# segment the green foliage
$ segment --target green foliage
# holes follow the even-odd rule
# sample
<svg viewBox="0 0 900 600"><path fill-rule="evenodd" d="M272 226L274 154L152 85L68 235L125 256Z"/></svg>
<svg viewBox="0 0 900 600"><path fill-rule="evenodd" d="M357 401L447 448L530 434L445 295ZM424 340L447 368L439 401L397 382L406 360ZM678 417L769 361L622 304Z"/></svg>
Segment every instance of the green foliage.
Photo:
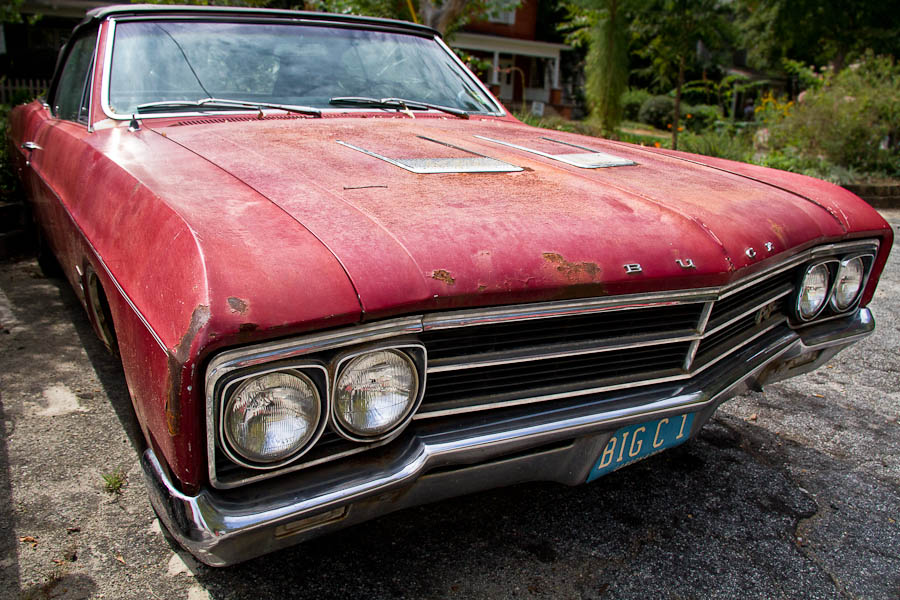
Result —
<svg viewBox="0 0 900 600"><path fill-rule="evenodd" d="M586 80L585 95L593 117L598 120L606 135L615 135L616 127L623 117L621 98L626 88L629 74L628 40L629 36L629 24L625 15L625 6L633 0L571 0L569 7L570 20L563 26L567 41L577 46L588 46L585 67Z"/></svg>
<svg viewBox="0 0 900 600"><path fill-rule="evenodd" d="M700 104L692 105L683 105L682 110L685 118L684 123L686 127L689 131L697 132L706 130L722 119L720 109L716 106Z"/></svg>
<svg viewBox="0 0 900 600"><path fill-rule="evenodd" d="M100 474L104 482L104 491L112 495L117 496L121 494L126 484L126 475L121 470L117 468L113 472Z"/></svg>
<svg viewBox="0 0 900 600"><path fill-rule="evenodd" d="M11 106L0 104L0 134L2 134L2 138L0 138L0 201L3 201L17 194L18 190L18 179L15 174L8 153L7 141L8 135L8 125L7 121L9 112Z"/></svg>
<svg viewBox="0 0 900 600"><path fill-rule="evenodd" d="M710 130L702 134L687 133L680 138L680 149L688 152L750 163L753 155L753 149L752 144L746 136L738 135L724 128L719 130Z"/></svg>
<svg viewBox="0 0 900 600"><path fill-rule="evenodd" d="M622 95L621 101L623 110L623 116L625 120L635 121L639 119L639 112L642 106L652 95L649 91L642 89L628 89Z"/></svg>
<svg viewBox="0 0 900 600"><path fill-rule="evenodd" d="M822 74L822 85L817 89L809 89L800 103L782 103L767 96L757 110L757 118L766 129L768 136L767 143L773 152L790 157L803 157L825 162L846 169L900 175L900 67L892 57L876 57L869 52L863 60L837 73L829 70Z"/></svg>
<svg viewBox="0 0 900 600"><path fill-rule="evenodd" d="M31 14L23 17L22 10L25 4L24 0L5 0L0 7L0 27L4 23L27 23L33 26L41 17L40 13Z"/></svg>
<svg viewBox="0 0 900 600"><path fill-rule="evenodd" d="M866 0L737 0L733 5L743 47L747 49L749 64L759 69L773 70L782 66L782 60L788 58L818 65L833 64L839 69L861 55L868 49L880 54L900 55L900 38L896 35L900 26L900 14L895 3Z"/></svg>
<svg viewBox="0 0 900 600"><path fill-rule="evenodd" d="M647 100L641 105L638 116L638 120L643 123L649 124L659 129L665 130L672 124L674 115L674 101L670 96L661 95L647 98Z"/></svg>

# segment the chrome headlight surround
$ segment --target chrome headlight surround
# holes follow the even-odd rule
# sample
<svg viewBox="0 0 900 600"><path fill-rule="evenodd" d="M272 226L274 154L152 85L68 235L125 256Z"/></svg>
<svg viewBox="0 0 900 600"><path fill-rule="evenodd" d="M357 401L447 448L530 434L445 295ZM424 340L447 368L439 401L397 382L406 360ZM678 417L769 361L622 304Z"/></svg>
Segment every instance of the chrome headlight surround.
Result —
<svg viewBox="0 0 900 600"><path fill-rule="evenodd" d="M368 347L341 355L333 362L334 366L331 379L334 383L330 400L330 424L334 431L347 440L364 443L377 442L395 437L409 424L422 401L425 389L427 360L425 347L420 344L407 344L405 345L389 345ZM393 353L406 361L411 370L413 383L416 387L407 406L391 425L383 431L373 434L366 434L354 429L339 416L338 382L355 361L370 354L379 352Z"/></svg>
<svg viewBox="0 0 900 600"><path fill-rule="evenodd" d="M813 320L821 314L824 309L828 306L832 294L835 272L839 263L838 259L831 259L827 260L821 260L808 264L802 273L799 283L794 304L794 312L796 317L803 322L808 322ZM808 281L818 272L825 272L825 280L822 298L814 310L805 313L802 307L803 302L804 292L808 287Z"/></svg>
<svg viewBox="0 0 900 600"><path fill-rule="evenodd" d="M853 309L858 303L867 284L871 268L874 262L874 255L870 254L856 254L842 257L836 274L831 298L829 303L832 310L836 313L844 313ZM859 283L851 300L843 305L838 301L838 294L842 276L852 263L858 263L860 270Z"/></svg>
<svg viewBox="0 0 900 600"><path fill-rule="evenodd" d="M273 366L267 369L248 372L229 380L222 388L218 409L217 427L219 447L232 462L251 469L262 470L276 469L292 462L310 450L324 433L328 421L329 407L329 381L327 369L319 364ZM234 396L247 381L277 373L284 373L298 377L308 383L316 393L319 405L318 418L312 435L300 446L285 456L272 461L254 460L245 456L236 446L226 430L226 412Z"/></svg>

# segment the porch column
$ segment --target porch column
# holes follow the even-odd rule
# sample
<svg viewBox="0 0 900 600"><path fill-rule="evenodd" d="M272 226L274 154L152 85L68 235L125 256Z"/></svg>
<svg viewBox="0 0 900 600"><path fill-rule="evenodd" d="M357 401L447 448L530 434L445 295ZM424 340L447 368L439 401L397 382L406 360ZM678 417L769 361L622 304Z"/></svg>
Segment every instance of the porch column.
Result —
<svg viewBox="0 0 900 600"><path fill-rule="evenodd" d="M500 85L499 72L499 51L494 51L493 56L493 65L491 77L491 85Z"/></svg>
<svg viewBox="0 0 900 600"><path fill-rule="evenodd" d="M557 57L553 61L552 89L559 89L560 85L560 58L557 54Z"/></svg>

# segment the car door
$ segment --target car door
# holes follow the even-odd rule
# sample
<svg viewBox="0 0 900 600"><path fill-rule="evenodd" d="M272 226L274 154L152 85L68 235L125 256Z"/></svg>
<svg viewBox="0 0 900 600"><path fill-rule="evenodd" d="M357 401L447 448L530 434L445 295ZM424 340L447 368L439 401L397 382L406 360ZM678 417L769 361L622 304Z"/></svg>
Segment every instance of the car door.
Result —
<svg viewBox="0 0 900 600"><path fill-rule="evenodd" d="M96 48L97 28L77 33L67 47L48 97L49 118L43 119L31 132L31 137L23 143L30 163L29 184L35 218L50 248L54 252L67 276L78 289L74 267L78 230L70 217L72 205L86 192L86 180L82 177L89 148L85 142L89 135L88 124L92 69Z"/></svg>

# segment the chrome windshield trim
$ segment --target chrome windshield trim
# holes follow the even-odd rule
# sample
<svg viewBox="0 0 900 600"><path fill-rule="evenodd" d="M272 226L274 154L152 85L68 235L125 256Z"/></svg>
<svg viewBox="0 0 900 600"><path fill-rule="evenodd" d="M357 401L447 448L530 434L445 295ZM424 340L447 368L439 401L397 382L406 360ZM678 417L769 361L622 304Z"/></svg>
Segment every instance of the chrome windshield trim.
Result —
<svg viewBox="0 0 900 600"><path fill-rule="evenodd" d="M101 82L100 103L103 112L107 118L116 121L131 121L133 114L116 113L109 104L110 78L116 23L120 21L150 20L162 19L164 15L148 15L136 18L125 16L111 16L107 18L108 25L103 70ZM434 40L464 71L482 92L486 100L496 108L492 111L469 113L471 118L484 117L502 117L507 115L501 104L496 101L481 81L472 75L468 68L444 42L439 36L430 36L412 33L419 36ZM179 111L167 113L140 114L140 120L149 119L174 118L184 117L191 118L228 114L232 115L259 114L259 110L249 109L245 112L233 110L223 111ZM286 24L325 26L339 22L301 20L281 18L275 20ZM323 114L338 114L350 112L346 109L327 107L320 109ZM353 109L352 112L373 112L371 108ZM439 111L429 110L428 113L443 114ZM171 16L172 19L182 19L185 17ZM209 15L208 18L215 20L215 15ZM341 23L342 27L347 27L347 23Z"/></svg>

